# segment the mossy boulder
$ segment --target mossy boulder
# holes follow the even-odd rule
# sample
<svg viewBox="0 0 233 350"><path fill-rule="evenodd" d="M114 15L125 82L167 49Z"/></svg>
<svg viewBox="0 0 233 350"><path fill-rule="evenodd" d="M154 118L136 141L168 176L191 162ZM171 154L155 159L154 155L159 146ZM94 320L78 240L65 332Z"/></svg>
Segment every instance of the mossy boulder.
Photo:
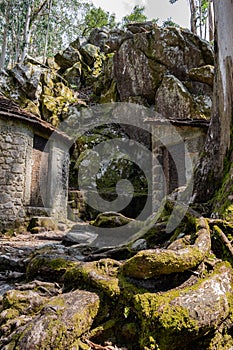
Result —
<svg viewBox="0 0 233 350"><path fill-rule="evenodd" d="M123 42L119 49L115 54L113 59L114 71L114 78L117 83L117 88L119 95L121 101L127 101L128 98L132 96L140 96L146 99L150 104L154 104L155 93L161 82L166 69L163 64L156 64L146 55L144 51L140 51L138 43L136 41L136 37L132 40L130 39ZM146 37L142 38L147 41Z"/></svg>
<svg viewBox="0 0 233 350"><path fill-rule="evenodd" d="M73 89L78 90L81 86L82 65L81 63L82 62L76 62L72 67L67 69L64 74L64 78L69 84Z"/></svg>
<svg viewBox="0 0 233 350"><path fill-rule="evenodd" d="M210 65L207 65L195 68L194 68L189 71L189 78L192 80L197 81L208 84L209 85L212 87L214 82L214 66Z"/></svg>
<svg viewBox="0 0 233 350"><path fill-rule="evenodd" d="M40 97L42 91L42 87L40 83L41 77L42 74L44 69L40 65L36 65L26 61L25 60L24 64L17 64L10 72L11 76L13 76L13 79L19 84L21 89L25 94L27 97L34 101L38 101Z"/></svg>
<svg viewBox="0 0 233 350"><path fill-rule="evenodd" d="M47 230L51 230L53 231L58 229L57 224L57 222L53 219L55 218L47 217L32 217L30 221L27 229L30 231L34 228L37 227L41 228L45 228Z"/></svg>
<svg viewBox="0 0 233 350"><path fill-rule="evenodd" d="M112 228L122 226L127 224L133 221L133 219L125 217L125 216L119 213L113 212L105 212L97 215L96 219L92 222L92 225L98 227L103 227Z"/></svg>
<svg viewBox="0 0 233 350"><path fill-rule="evenodd" d="M163 79L161 84L157 91L155 99L155 104L157 112L161 113L164 118L176 120L179 119L191 119L206 118L210 116L211 100L206 101L204 98L199 97L197 103L194 97L188 90L182 82L173 75L166 75Z"/></svg>
<svg viewBox="0 0 233 350"><path fill-rule="evenodd" d="M155 94L165 74L169 74L173 75L182 82L188 80L189 71L194 68L213 64L213 50L209 44L186 30L174 28L175 27L163 28L153 26L148 30L138 31L130 38L122 43L114 56L114 78L117 83L117 87L121 101L124 101L133 96L142 96L150 105L154 103Z"/></svg>
<svg viewBox="0 0 233 350"><path fill-rule="evenodd" d="M99 292L109 297L113 298L119 297L120 293L119 281L117 276L121 263L112 259L100 259L102 260L91 262L87 262L81 263L67 270L64 276L64 284L66 288L76 288L81 286L85 286L94 289Z"/></svg>
<svg viewBox="0 0 233 350"><path fill-rule="evenodd" d="M94 45L99 47L103 52L107 53L111 53L117 50L120 46L123 41L132 36L130 32L115 28L116 29L110 29L106 27L101 27L103 28L95 28L90 34L88 40L88 42Z"/></svg>
<svg viewBox="0 0 233 350"><path fill-rule="evenodd" d="M64 256L57 254L48 253L46 254L39 254L33 258L31 260L28 264L26 274L27 272L27 280L31 280L35 278L43 278L47 281L57 281L57 282L61 281L64 274L68 268L73 266L77 263L76 259L66 255Z"/></svg>
<svg viewBox="0 0 233 350"><path fill-rule="evenodd" d="M41 105L43 117L48 121L54 126L59 126L61 116L66 114L68 110L69 105L78 101L77 97L71 89L62 82L58 82L53 85L53 90L44 88L44 92L41 97Z"/></svg>
<svg viewBox="0 0 233 350"><path fill-rule="evenodd" d="M55 55L55 61L58 66L63 70L64 70L71 67L82 59L79 50L71 45L64 49L66 50L60 52Z"/></svg>
<svg viewBox="0 0 233 350"><path fill-rule="evenodd" d="M4 335L4 337L9 336L16 328L25 324L39 312L48 301L49 299L32 290L28 291L10 290L5 293L2 300L1 310L0 317L0 333Z"/></svg>
<svg viewBox="0 0 233 350"><path fill-rule="evenodd" d="M85 63L89 66L93 66L95 62L98 58L100 54L100 48L96 46L89 43L86 43L81 46L80 51L83 57Z"/></svg>

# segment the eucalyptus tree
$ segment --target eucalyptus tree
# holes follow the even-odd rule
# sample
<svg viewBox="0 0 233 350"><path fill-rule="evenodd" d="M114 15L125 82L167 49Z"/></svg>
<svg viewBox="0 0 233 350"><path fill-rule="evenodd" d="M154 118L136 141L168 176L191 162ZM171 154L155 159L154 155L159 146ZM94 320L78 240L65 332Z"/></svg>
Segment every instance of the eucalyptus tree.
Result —
<svg viewBox="0 0 233 350"><path fill-rule="evenodd" d="M189 4L190 12L190 27L191 31L195 34L199 34L202 38L207 38L207 25L208 27L208 36L210 41L214 40L213 39L213 34L214 30L213 25L213 0L188 0ZM173 4L177 2L179 0L169 0L170 3Z"/></svg>
<svg viewBox="0 0 233 350"><path fill-rule="evenodd" d="M0 30L0 44L1 48L0 65L0 70L9 64L12 66L18 62L22 63L27 55L30 55L45 61L46 56L52 56L58 51L65 48L71 42L84 33L87 35L94 27L106 25L112 27L116 25L114 14L110 14L100 8L96 8L89 0L54 0L0 0L0 23L2 30Z"/></svg>
<svg viewBox="0 0 233 350"><path fill-rule="evenodd" d="M3 70L5 65L7 48L8 38L8 33L10 26L10 0L8 1L1 1L0 4L0 11L3 16L0 17L1 24L2 30L1 43L1 47L0 66L0 71L2 71Z"/></svg>
<svg viewBox="0 0 233 350"><path fill-rule="evenodd" d="M38 19L38 18L45 10L48 4L49 0L2 0L0 3L0 11L2 20L2 24L4 29L0 35L1 45L1 68L3 69L6 62L12 65L18 62L22 62L30 50L30 47L32 43L31 37L34 24Z"/></svg>
<svg viewBox="0 0 233 350"><path fill-rule="evenodd" d="M29 51L29 47L31 39L32 32L32 28L34 23L40 15L44 8L48 5L50 1L48 0L44 0L39 2L36 0L27 0L26 5L26 14L24 24L23 32L22 51L20 59L20 63L22 63L27 55Z"/></svg>

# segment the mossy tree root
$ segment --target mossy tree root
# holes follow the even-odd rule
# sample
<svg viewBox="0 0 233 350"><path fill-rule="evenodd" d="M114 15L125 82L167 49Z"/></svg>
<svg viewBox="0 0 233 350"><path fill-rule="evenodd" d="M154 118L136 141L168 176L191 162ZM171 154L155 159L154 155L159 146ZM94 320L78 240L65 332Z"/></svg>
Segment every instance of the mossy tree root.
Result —
<svg viewBox="0 0 233 350"><path fill-rule="evenodd" d="M186 270L194 268L202 262L210 251L211 247L210 229L206 220L202 217L197 219L196 220L196 231L197 229L196 238L194 244L182 249L176 251L171 249L150 249L141 251L123 264L123 273L128 276L141 279L147 279L156 275L169 274L177 272L182 272Z"/></svg>

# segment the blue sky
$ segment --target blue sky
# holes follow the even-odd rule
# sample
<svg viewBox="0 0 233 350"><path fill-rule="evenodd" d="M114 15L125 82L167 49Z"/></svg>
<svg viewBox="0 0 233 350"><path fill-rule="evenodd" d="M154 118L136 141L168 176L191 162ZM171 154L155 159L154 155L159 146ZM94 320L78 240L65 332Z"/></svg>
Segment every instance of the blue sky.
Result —
<svg viewBox="0 0 233 350"><path fill-rule="evenodd" d="M175 4L171 5L168 0L134 0L130 1L122 0L91 0L95 6L99 6L111 13L114 12L116 15L118 21L125 15L130 13L135 5L145 6L146 10L144 11L149 19L156 18L158 17L160 20L159 24L162 24L163 21L172 16L172 20L178 24L183 27L189 27L189 13L188 0L178 0Z"/></svg>

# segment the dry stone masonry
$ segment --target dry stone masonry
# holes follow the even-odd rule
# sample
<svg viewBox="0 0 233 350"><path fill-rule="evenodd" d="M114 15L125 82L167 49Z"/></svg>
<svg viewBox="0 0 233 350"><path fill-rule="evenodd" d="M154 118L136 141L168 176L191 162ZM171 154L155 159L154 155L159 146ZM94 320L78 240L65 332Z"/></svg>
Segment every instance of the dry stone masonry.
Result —
<svg viewBox="0 0 233 350"><path fill-rule="evenodd" d="M1 131L0 138L0 162L1 166L0 181L0 228L19 225L30 215L50 215L58 220L62 220L66 219L68 181L69 151L69 139L61 133L56 134L56 130L48 124L26 112L20 109L5 98L0 97L0 127ZM53 141L48 143L49 137Z"/></svg>

